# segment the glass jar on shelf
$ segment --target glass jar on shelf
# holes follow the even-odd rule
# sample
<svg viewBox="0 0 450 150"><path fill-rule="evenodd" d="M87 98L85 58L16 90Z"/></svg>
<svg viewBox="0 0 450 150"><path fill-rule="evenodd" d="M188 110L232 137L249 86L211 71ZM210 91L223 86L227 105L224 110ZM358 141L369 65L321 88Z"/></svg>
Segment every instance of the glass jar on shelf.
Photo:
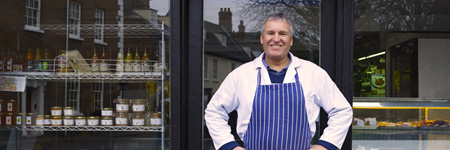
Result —
<svg viewBox="0 0 450 150"><path fill-rule="evenodd" d="M8 126L12 126L16 125L16 118L14 114L15 113L7 113L7 115L5 117L5 123L6 121L5 125Z"/></svg>
<svg viewBox="0 0 450 150"><path fill-rule="evenodd" d="M36 118L36 126L44 126L44 115L37 115Z"/></svg>
<svg viewBox="0 0 450 150"><path fill-rule="evenodd" d="M48 126L52 125L51 120L51 115L44 115L44 121L43 119L44 126Z"/></svg>
<svg viewBox="0 0 450 150"><path fill-rule="evenodd" d="M4 104L4 100L0 99L0 113L5 112L6 112L6 105ZM1 59L1 58L0 57L0 59Z"/></svg>
<svg viewBox="0 0 450 150"><path fill-rule="evenodd" d="M129 124L129 117L128 113L116 113L115 116L115 125L118 126L128 126Z"/></svg>
<svg viewBox="0 0 450 150"><path fill-rule="evenodd" d="M66 116L64 117L64 121L63 121L65 126L73 126L75 124L74 117L72 116Z"/></svg>
<svg viewBox="0 0 450 150"><path fill-rule="evenodd" d="M29 126L36 125L36 115L33 113L28 113L26 117L26 125Z"/></svg>
<svg viewBox="0 0 450 150"><path fill-rule="evenodd" d="M109 116L103 116L101 120L101 125L104 126L113 126L113 117Z"/></svg>
<svg viewBox="0 0 450 150"><path fill-rule="evenodd" d="M98 126L99 124L99 117L97 116L90 116L90 118L89 116L87 120L88 122L88 126Z"/></svg>
<svg viewBox="0 0 450 150"><path fill-rule="evenodd" d="M7 112L9 113L13 113L17 112L17 101L15 100L11 100L13 99L7 101Z"/></svg>
<svg viewBox="0 0 450 150"><path fill-rule="evenodd" d="M133 114L132 115L132 125L135 126L144 126L145 124L145 113L135 113Z"/></svg>
<svg viewBox="0 0 450 150"><path fill-rule="evenodd" d="M129 111L129 105L130 101L127 99L116 99L115 98L114 103L116 103L116 112L119 113L128 113Z"/></svg>
<svg viewBox="0 0 450 150"><path fill-rule="evenodd" d="M16 125L20 126L21 124L22 126L22 113L18 113L16 116Z"/></svg>
<svg viewBox="0 0 450 150"><path fill-rule="evenodd" d="M75 125L78 126L85 126L87 124L86 121L86 117L84 116L77 116L75 119Z"/></svg>
<svg viewBox="0 0 450 150"><path fill-rule="evenodd" d="M161 127L162 125L162 117L161 112L154 112L150 114L150 126L157 127Z"/></svg>
<svg viewBox="0 0 450 150"><path fill-rule="evenodd" d="M63 111L62 113L62 107L58 106L53 106L51 109L51 116L62 116Z"/></svg>
<svg viewBox="0 0 450 150"><path fill-rule="evenodd" d="M113 109L111 108L103 108L101 112L101 116L107 117L105 116L112 117L113 115Z"/></svg>
<svg viewBox="0 0 450 150"><path fill-rule="evenodd" d="M62 126L63 122L62 117L60 116L52 116L51 121L51 125L54 126Z"/></svg>
<svg viewBox="0 0 450 150"><path fill-rule="evenodd" d="M64 116L74 116L74 111L73 107L65 107L64 110Z"/></svg>
<svg viewBox="0 0 450 150"><path fill-rule="evenodd" d="M144 113L146 111L147 101L146 99L133 99L131 100L130 100L133 114L134 113Z"/></svg>

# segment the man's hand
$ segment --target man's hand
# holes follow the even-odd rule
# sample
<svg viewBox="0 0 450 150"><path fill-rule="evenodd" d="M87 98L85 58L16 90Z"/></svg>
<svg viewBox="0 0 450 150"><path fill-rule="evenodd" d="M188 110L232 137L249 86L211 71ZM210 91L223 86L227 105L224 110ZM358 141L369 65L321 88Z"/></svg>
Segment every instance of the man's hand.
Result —
<svg viewBox="0 0 450 150"><path fill-rule="evenodd" d="M242 147L238 146L233 149L234 150L246 150Z"/></svg>
<svg viewBox="0 0 450 150"><path fill-rule="evenodd" d="M311 149L308 150L328 150L326 148L320 145L313 145Z"/></svg>

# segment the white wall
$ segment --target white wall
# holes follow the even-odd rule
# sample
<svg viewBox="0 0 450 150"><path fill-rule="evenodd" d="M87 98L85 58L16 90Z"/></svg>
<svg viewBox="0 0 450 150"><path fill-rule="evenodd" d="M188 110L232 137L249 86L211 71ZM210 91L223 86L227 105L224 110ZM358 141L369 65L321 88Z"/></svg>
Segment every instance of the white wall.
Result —
<svg viewBox="0 0 450 150"><path fill-rule="evenodd" d="M418 66L419 74L418 72L419 80L419 98L450 98L450 39L426 39L422 38L418 40Z"/></svg>

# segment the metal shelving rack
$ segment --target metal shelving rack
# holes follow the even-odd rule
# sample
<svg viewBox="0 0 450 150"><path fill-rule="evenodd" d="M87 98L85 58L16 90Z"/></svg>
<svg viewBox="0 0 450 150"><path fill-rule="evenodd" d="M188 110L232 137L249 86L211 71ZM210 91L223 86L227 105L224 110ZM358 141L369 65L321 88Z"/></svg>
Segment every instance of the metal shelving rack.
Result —
<svg viewBox="0 0 450 150"><path fill-rule="evenodd" d="M147 82L152 81L157 82L161 81L161 103L162 123L161 127L143 126L27 126L23 124L19 126L6 126L0 127L0 129L32 131L91 131L95 132L100 131L132 131L155 132L161 132L161 149L164 149L165 133L165 127L164 116L165 112L164 108L165 91L164 91L166 76L170 76L170 74L165 72L167 66L165 58L165 44L164 21L160 24L146 24L108 25L105 26L106 36L117 37L117 31L121 28L126 29L129 36L124 38L161 38L161 64L161 69L154 72L58 72L52 71L42 72L44 71L24 72L1 72L0 76L15 76L24 77L28 80L62 81L61 82L74 79L83 82L97 82L100 80L104 82L118 82L122 83L125 82L129 83L138 82ZM64 35L67 28L65 25L42 25L41 29ZM82 28L87 29L93 29L92 25L83 25ZM91 31L84 30L87 34ZM27 102L23 98L22 103ZM22 93L22 97L26 96Z"/></svg>
<svg viewBox="0 0 450 150"><path fill-rule="evenodd" d="M155 132L161 132L161 127L143 126L9 126L8 129L13 129L31 131L136 131Z"/></svg>

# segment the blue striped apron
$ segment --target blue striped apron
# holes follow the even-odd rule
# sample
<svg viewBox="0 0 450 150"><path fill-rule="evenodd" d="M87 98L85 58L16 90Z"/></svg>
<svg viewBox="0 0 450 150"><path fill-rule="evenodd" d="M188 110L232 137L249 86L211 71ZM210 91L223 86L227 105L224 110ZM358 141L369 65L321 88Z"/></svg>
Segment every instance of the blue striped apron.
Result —
<svg viewBox="0 0 450 150"><path fill-rule="evenodd" d="M289 83L265 85L261 85L261 74L259 68L258 77L258 84L254 101L250 120L244 139L244 145L246 150L305 150L311 148L310 142L312 137L311 134L305 107L305 101L302 88L298 78L298 72L295 76L296 83Z"/></svg>

